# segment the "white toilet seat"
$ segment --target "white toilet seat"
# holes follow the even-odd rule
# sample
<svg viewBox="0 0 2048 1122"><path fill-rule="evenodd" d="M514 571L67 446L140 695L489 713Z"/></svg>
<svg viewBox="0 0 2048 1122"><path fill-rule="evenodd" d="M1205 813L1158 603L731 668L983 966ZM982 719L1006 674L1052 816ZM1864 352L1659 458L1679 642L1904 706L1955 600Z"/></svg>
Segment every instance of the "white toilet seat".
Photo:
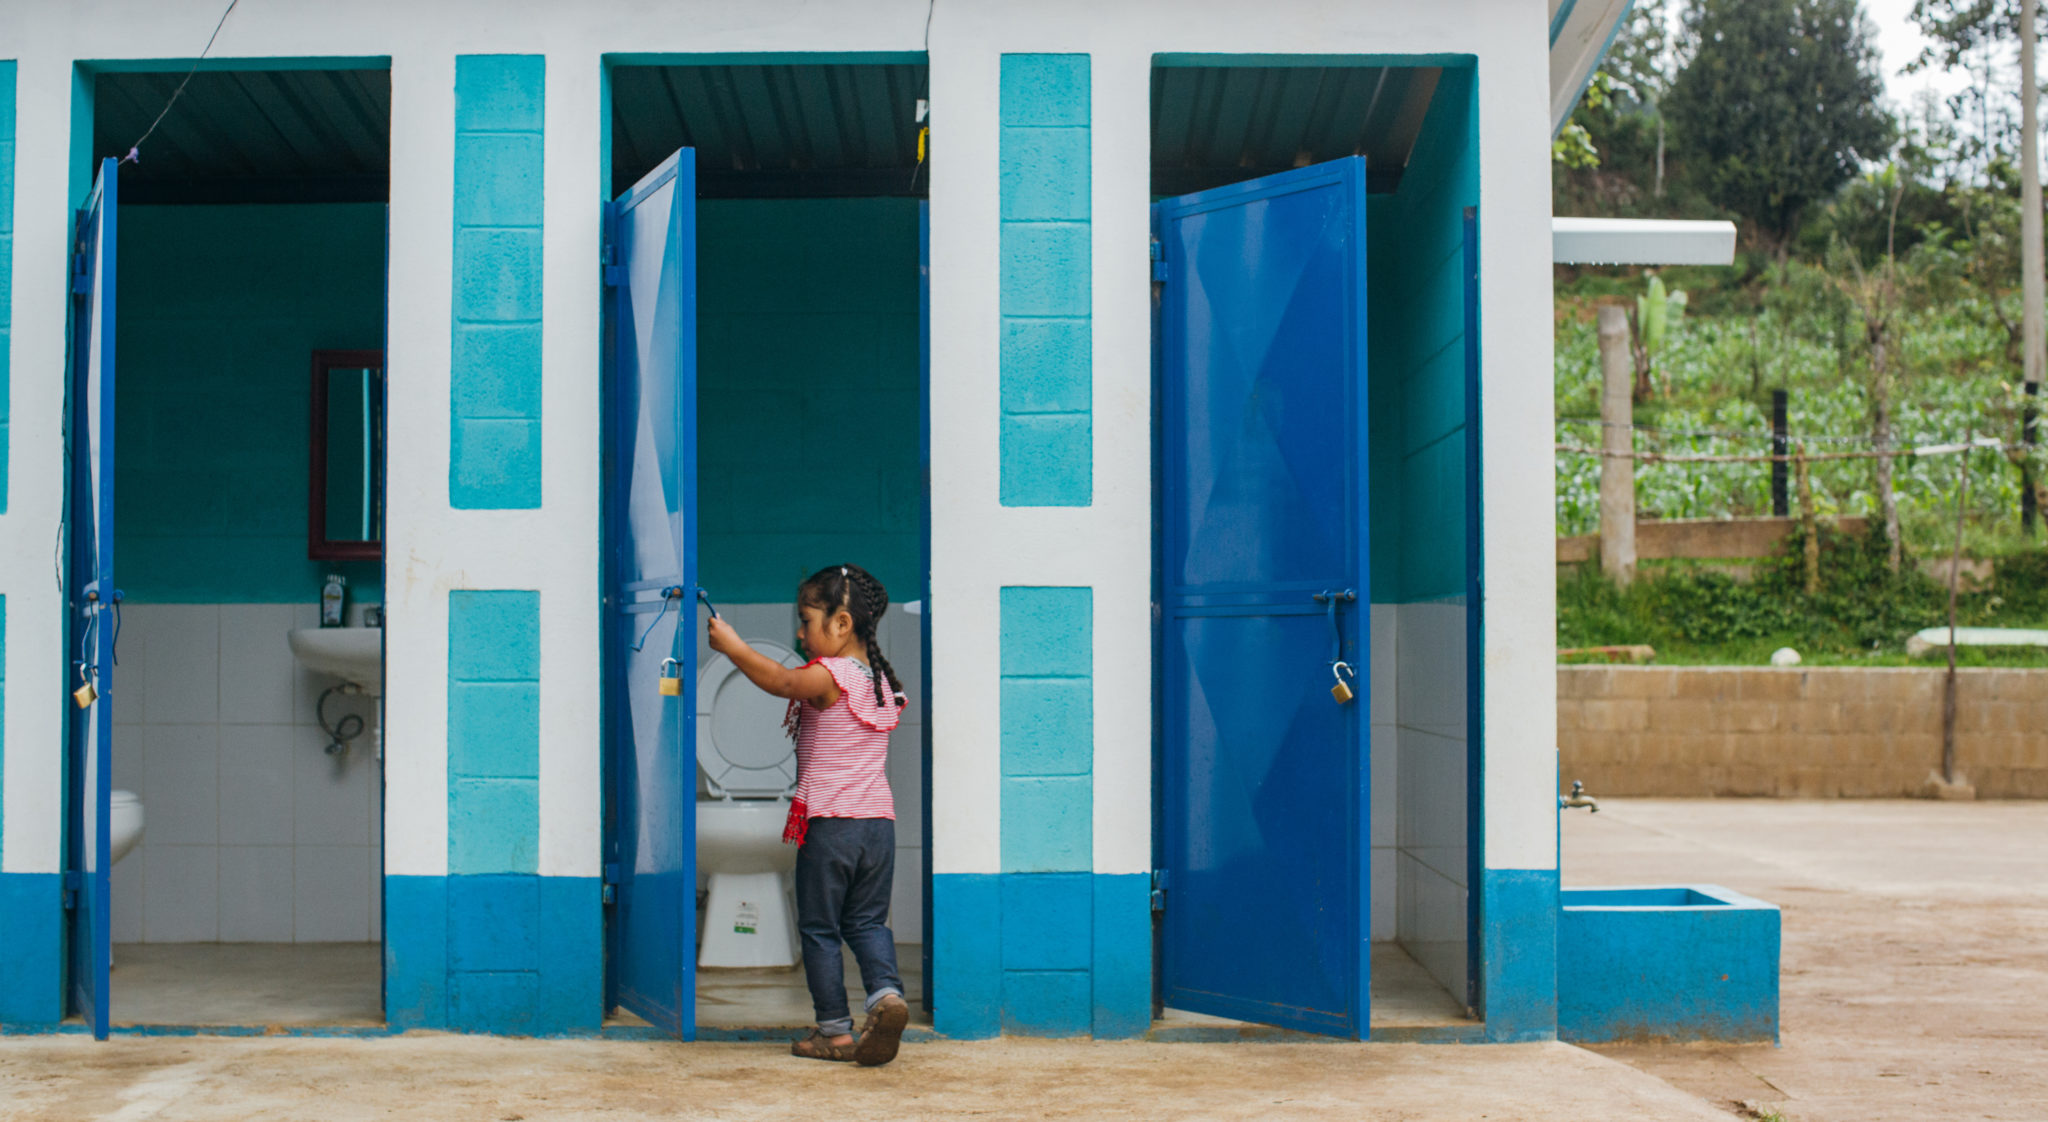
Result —
<svg viewBox="0 0 2048 1122"><path fill-rule="evenodd" d="M778 799L794 793L797 777L796 751L782 724L786 702L757 689L725 655L713 655L702 670L698 681L696 755L710 793L715 797L737 799ZM802 660L785 646L769 641L749 640L754 649L788 667L802 666Z"/></svg>

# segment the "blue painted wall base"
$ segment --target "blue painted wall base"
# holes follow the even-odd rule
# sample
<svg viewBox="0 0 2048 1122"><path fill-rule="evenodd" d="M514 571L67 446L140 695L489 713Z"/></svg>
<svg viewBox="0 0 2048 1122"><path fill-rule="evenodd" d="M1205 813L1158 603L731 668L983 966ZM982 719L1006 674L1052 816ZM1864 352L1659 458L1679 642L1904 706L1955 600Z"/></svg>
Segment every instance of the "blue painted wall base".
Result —
<svg viewBox="0 0 2048 1122"><path fill-rule="evenodd" d="M63 916L60 874L12 873L0 875L0 1025L9 1028L53 1028L65 1015L62 988Z"/></svg>
<svg viewBox="0 0 2048 1122"><path fill-rule="evenodd" d="M1148 876L1046 873L1042 874L947 874L932 877L933 999L935 1030L954 1039L981 1039L999 1035L1136 1037L1150 1029L1152 948Z"/></svg>
<svg viewBox="0 0 2048 1122"><path fill-rule="evenodd" d="M1573 1042L1668 1040L1740 1042L1777 1041L1779 1029L1780 912L1775 906L1713 885L1569 889L1562 893L1558 954L1558 1033Z"/></svg>
<svg viewBox="0 0 2048 1122"><path fill-rule="evenodd" d="M1481 998L1487 1041L1514 1042L1555 1039L1557 1029L1558 962L1557 945L1559 875L1556 870L1486 869L1481 879Z"/></svg>
<svg viewBox="0 0 2048 1122"><path fill-rule="evenodd" d="M603 998L603 952L601 887L599 878L482 875L442 877L396 876L386 877L386 1017L392 1030L423 1028L479 1033L548 1036L592 1033L601 1026Z"/></svg>

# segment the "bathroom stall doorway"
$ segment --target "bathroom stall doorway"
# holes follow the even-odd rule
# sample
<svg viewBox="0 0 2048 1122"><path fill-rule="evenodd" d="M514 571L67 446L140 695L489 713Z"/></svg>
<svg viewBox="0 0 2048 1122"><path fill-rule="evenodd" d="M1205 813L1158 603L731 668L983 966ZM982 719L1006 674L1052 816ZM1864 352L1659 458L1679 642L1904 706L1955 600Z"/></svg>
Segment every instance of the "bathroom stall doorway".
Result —
<svg viewBox="0 0 2048 1122"><path fill-rule="evenodd" d="M1254 1022L1347 1037L1453 1036L1471 1029L1469 885L1477 864L1475 789L1478 725L1465 717L1478 671L1468 660L1468 577L1476 571L1472 401L1470 206L1476 203L1476 150L1470 129L1471 68L1446 61L1157 55L1152 79L1158 514L1155 851L1165 906L1155 915L1156 1011L1168 1024Z"/></svg>
<svg viewBox="0 0 2048 1122"><path fill-rule="evenodd" d="M389 75L384 59L210 64L198 71L134 160L124 161L190 68L189 61L82 65L74 180L82 255L74 282L68 537L71 683L91 683L98 698L74 716L67 760L67 862L84 905L69 913L69 1012L100 1036L120 1026L357 1026L382 1024L381 623Z"/></svg>
<svg viewBox="0 0 2048 1122"><path fill-rule="evenodd" d="M804 1027L814 1019L796 948L789 872L796 850L779 842L795 769L780 702L761 694L705 646L706 598L758 649L796 665L794 590L806 575L832 564L858 563L877 575L891 596L877 639L910 699L888 756L898 841L891 921L908 999L922 1004L929 880L926 595L928 502L925 461L925 183L918 113L925 73L922 55L614 59L607 72L611 266L607 393L606 865L609 877L607 1011L614 1024L641 1020L684 1039ZM849 992L857 1011L863 992L849 958Z"/></svg>

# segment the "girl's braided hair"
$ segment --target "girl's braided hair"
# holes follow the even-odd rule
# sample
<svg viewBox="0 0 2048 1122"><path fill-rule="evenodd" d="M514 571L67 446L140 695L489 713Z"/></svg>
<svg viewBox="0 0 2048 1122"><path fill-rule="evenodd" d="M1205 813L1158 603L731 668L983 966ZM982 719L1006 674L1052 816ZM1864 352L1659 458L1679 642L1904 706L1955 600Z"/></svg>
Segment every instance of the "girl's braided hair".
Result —
<svg viewBox="0 0 2048 1122"><path fill-rule="evenodd" d="M798 603L831 614L844 609L851 616L855 636L867 649L875 694L879 704L901 706L906 701L896 687L898 679L879 646L877 628L889 605L889 596L880 581L858 565L846 564L821 569L803 582L798 589Z"/></svg>

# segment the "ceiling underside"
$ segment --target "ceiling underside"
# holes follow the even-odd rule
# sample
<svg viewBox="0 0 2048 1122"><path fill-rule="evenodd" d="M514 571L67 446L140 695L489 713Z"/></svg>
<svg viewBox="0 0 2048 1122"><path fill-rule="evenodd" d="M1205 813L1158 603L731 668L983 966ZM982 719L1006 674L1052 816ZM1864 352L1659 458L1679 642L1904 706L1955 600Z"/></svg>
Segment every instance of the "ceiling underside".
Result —
<svg viewBox="0 0 2048 1122"><path fill-rule="evenodd" d="M142 148L139 161L121 168L122 201L137 203L383 202L388 199L390 128L390 72L383 70L220 71L197 71ZM170 102L183 73L109 72L95 78L94 159L124 156Z"/></svg>
<svg viewBox="0 0 2048 1122"><path fill-rule="evenodd" d="M1365 156L1369 192L1393 192L1414 148L1442 70L1436 67L1232 67L1156 67L1152 77L1152 191L1155 196L1179 195L1307 165L1355 155Z"/></svg>
<svg viewBox="0 0 2048 1122"><path fill-rule="evenodd" d="M927 86L922 63L622 66L612 70L612 188L619 194L680 146L695 149L700 197L811 197L927 194L931 169L918 170L916 104ZM122 177L124 200L136 203L358 202L389 199L390 74L383 70L219 71L198 71ZM1366 157L1369 191L1393 191L1416 143L1441 71L1433 67L1161 67L1152 76L1152 194L1175 195L1356 154ZM122 157L169 102L183 74L111 72L96 76L94 157ZM936 161L943 177L944 110L935 115Z"/></svg>
<svg viewBox="0 0 2048 1122"><path fill-rule="evenodd" d="M699 197L925 195L929 177L918 172L916 102L926 91L926 67L921 63L863 64L624 66L612 70L612 192L619 195L678 148L695 148Z"/></svg>

